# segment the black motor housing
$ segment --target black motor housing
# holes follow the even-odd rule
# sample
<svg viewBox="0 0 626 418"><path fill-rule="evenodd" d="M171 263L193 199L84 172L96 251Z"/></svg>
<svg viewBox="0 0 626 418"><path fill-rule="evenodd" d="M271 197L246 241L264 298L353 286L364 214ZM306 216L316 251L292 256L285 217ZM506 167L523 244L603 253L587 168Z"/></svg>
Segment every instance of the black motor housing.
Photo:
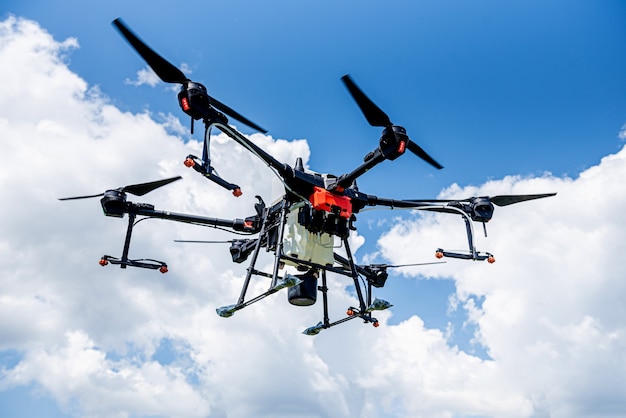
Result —
<svg viewBox="0 0 626 418"><path fill-rule="evenodd" d="M126 199L126 194L118 190L107 190L101 200L101 204L105 215L113 217L123 217L126 211L127 206Z"/></svg>

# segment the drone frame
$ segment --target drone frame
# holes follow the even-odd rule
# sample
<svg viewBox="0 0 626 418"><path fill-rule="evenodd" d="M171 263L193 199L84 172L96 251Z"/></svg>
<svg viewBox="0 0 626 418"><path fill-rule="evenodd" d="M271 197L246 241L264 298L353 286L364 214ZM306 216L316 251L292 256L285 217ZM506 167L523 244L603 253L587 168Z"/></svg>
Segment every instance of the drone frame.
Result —
<svg viewBox="0 0 626 418"><path fill-rule="evenodd" d="M318 291L323 295L323 319L317 325L307 328L303 334L315 335L323 330L357 318L378 327L378 321L371 312L389 308L392 304L380 299L373 299L373 288L384 287L387 277L387 267L399 267L380 264L356 265L348 240L357 213L366 207L379 206L460 214L465 222L469 249L467 253L436 250L436 258L448 257L460 259L494 262L493 254L477 252L474 242L473 220L486 224L491 218L495 204L501 206L555 195L553 194L484 197L458 200L399 200L382 198L360 192L356 186L356 179L385 160L395 160L408 150L438 170L443 167L414 142L410 140L404 128L393 124L388 116L362 92L348 74L341 78L370 125L383 128L378 147L366 155L362 164L351 171L338 177L307 172L299 158L293 167L274 158L228 123L227 115L261 132L266 131L223 103L208 95L204 86L187 78L184 73L155 52L136 36L119 18L112 22L123 36L164 82L181 84L178 101L183 112L190 116L192 135L195 120L202 120L205 127L202 158L189 154L184 164L238 197L242 194L240 187L221 178L211 164L210 153L211 129L215 127L266 164L285 185L285 193L279 201L267 207L259 195L255 215L242 219L221 219L156 210L152 204L127 202L126 193L141 195L178 179L178 177L106 191L102 194L69 198L74 199L102 196L101 203L105 215L120 218L128 213L129 219L121 258L104 255L99 262L103 266L109 264L159 270L164 274L168 269L167 263L152 259L129 259L129 249L134 226L143 219L156 218L224 229L257 238L232 240L230 251L233 262L242 263L251 257L237 303L216 309L219 316L227 317L283 289L311 292L311 301L301 302L307 305L316 302ZM297 222L307 233L330 236L334 244L338 239L346 252L346 257L326 248L327 262L303 259L285 251L285 231L288 225L288 217L294 214L295 209L299 209ZM329 318L327 272L351 277L359 306L349 306L344 317L333 321ZM253 276L270 278L269 290L251 298L246 297ZM257 269L256 264L262 248L274 255L271 273ZM306 274L280 273L287 263Z"/></svg>

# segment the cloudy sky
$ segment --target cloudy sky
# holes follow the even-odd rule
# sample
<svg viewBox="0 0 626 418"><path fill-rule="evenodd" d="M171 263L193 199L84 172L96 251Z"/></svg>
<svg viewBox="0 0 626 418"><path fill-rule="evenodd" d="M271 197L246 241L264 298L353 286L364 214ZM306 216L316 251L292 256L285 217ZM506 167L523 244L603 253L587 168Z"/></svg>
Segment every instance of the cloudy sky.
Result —
<svg viewBox="0 0 626 418"><path fill-rule="evenodd" d="M504 6L494 1L470 2L458 0L443 6L427 2L390 2L383 9L374 2L277 2L261 6L245 1L230 5L189 2L176 12L163 2L145 2L143 8L116 2L90 7L69 0L54 8L41 1L8 2L0 10L0 265L0 415L62 417L557 417L626 416L626 315L623 271L626 156L623 129L626 118L626 7L619 1L534 1ZM279 293L225 320L214 309L236 302L246 266L231 264L227 246L176 244L173 239L230 239L220 231L148 219L136 226L130 256L167 260L170 273L97 265L102 254L120 254L126 221L104 217L97 199L61 203L59 197L98 193L110 188L180 175L182 180L137 199L162 209L222 218L251 216L256 193L270 201L273 176L264 165L224 136L214 137L212 155L221 175L241 185L245 195L236 199L181 165L186 154L200 154L199 134L191 135L171 87L157 82L109 22L120 16L158 51L208 87L214 95L270 131L268 136L240 127L257 144L288 164L301 156L310 169L338 174L352 170L377 144L379 130L369 127L338 79L347 72L417 142L446 167L436 172L409 154L366 173L359 185L364 192L397 199L556 192L557 197L497 209L485 239L478 224L478 249L496 254L496 264L450 261L445 265L398 269L378 294L395 305L377 316L383 325L377 329L353 321L310 338L301 331L321 320L321 307L295 308ZM459 217L401 211L371 211L358 216L357 259L396 264L432 261L435 248L464 248L464 226ZM333 276L330 285L331 314L339 316L355 301L347 280ZM251 290L262 292L266 283L257 281Z"/></svg>

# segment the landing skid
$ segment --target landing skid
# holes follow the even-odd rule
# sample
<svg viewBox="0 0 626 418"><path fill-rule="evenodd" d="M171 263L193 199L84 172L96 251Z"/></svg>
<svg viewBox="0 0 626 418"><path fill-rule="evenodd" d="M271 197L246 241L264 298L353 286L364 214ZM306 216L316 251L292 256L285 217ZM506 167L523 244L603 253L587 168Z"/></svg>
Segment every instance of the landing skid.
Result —
<svg viewBox="0 0 626 418"><path fill-rule="evenodd" d="M161 261L156 260L152 259L135 259L137 260L126 259L126 260L111 256L107 255L103 255L98 263L102 266L105 266L109 264L116 265L120 265L121 268L126 268L127 266L144 268L158 270L162 273L167 273L168 269L167 264Z"/></svg>
<svg viewBox="0 0 626 418"><path fill-rule="evenodd" d="M439 259L446 257L465 260L483 261L486 260L491 264L496 261L494 255L488 252L482 252L477 251L474 242L474 232L471 219L464 211L450 206L442 207L448 210L456 210L462 216L465 223L469 250L466 252L446 251L440 248L436 250L435 256ZM486 237L486 230L485 223L483 223L484 228Z"/></svg>
<svg viewBox="0 0 626 418"><path fill-rule="evenodd" d="M495 258L492 254L487 252L485 253L474 252L472 253L464 253L445 251L441 248L437 250L435 254L437 258L441 258L446 257L467 260L483 261L486 260L491 264L495 262Z"/></svg>

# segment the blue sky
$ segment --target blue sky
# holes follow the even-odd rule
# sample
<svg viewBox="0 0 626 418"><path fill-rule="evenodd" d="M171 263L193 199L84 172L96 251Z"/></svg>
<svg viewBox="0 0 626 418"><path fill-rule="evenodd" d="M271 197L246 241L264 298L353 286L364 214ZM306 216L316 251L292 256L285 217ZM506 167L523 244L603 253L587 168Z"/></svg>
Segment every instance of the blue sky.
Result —
<svg viewBox="0 0 626 418"><path fill-rule="evenodd" d="M122 83L144 64L109 25L114 18L121 17L145 40L170 61L192 67L192 78L205 83L213 94L267 128L275 138L307 138L313 151L310 166L318 171L349 172L377 143L379 131L367 125L338 78L349 72L374 101L390 115L393 121L406 127L412 137L441 161L446 170L437 172L409 157L383 168L384 174L363 177L362 182L384 191L391 175L416 178L406 193L431 195L451 183L472 184L514 172L525 175L548 171L557 175L575 174L616 149L615 139L623 123L625 82L622 75L626 48L625 7L623 2L556 1L506 2L390 2L383 7L373 1L343 2L339 5L315 2L240 2L222 3L182 2L176 8L153 2L126 4L118 1L84 7L81 2L64 1L51 7L39 1L9 2L3 7L8 12L37 20L57 39L77 37L81 47L71 55L70 67L111 96L124 109L178 112L176 100L161 88L132 89Z"/></svg>
<svg viewBox="0 0 626 418"><path fill-rule="evenodd" d="M574 237L585 242L573 246L593 252L594 234L616 229L603 243L619 249L619 216L609 208L621 206L621 193L613 162L621 158L623 126L626 122L626 3L619 1L421 1L267 2L132 2L81 2L7 1L0 9L0 20L13 16L34 21L58 43L74 37L78 46L51 50L67 70L58 80L82 79L86 90L68 81L68 89L82 90L85 109L115 109L119 116L104 112L84 126L63 113L56 82L49 85L22 78L36 111L17 113L23 104L1 106L0 119L7 121L3 154L21 150L39 163L32 173L20 172L20 181L11 183L5 174L6 187L38 190L35 173L42 169L52 197L99 192L88 187L111 187L151 180L148 176L183 173L191 199L186 203L174 188L171 195L155 195L178 211L197 210L210 216L247 217L254 193L268 193L270 176L259 183L263 170L246 164L247 159L226 140L216 143L216 169L249 186L241 200L195 177L178 164L201 135L190 136L170 85L132 85L145 64L110 24L118 16L161 55L207 86L209 93L269 130L269 136L254 137L290 164L310 150L308 165L314 171L338 174L351 171L378 143L380 129L370 127L339 79L346 73L415 141L446 168L437 171L410 154L380 165L359 179L360 191L390 198L434 198L439 195L559 192L564 198L556 203L528 203L498 210L479 249L496 253L497 266L452 263L396 274L378 295L393 302L392 316L384 318L391 347L411 347L418 353L414 373L455 375L459 379L423 387L424 410L410 402L411 375L396 399L381 394L371 405L362 399L369 389L385 392L385 385L367 387L357 369L368 351L358 351L348 360L330 350L342 342L382 345L370 328L346 326L346 331L333 330L327 340L294 343L307 357L320 360L312 370L325 370L322 387L331 388L343 379L361 388L328 401L325 390L295 396L310 404L312 416L331 416L330 405L341 406L345 416L476 416L549 416L587 416L584 409L597 407L599 396L580 406L573 400L581 387L557 394L528 381L503 394L506 404L483 398L483 410L464 400L463 369L485 377L474 386L486 389L512 380L525 348L547 357L570 341L563 335L597 331L598 338L624 332L624 322L601 310L603 292L585 302L580 295L570 295L567 319L546 307L541 291L547 277L566 275L554 271L554 265L584 258L570 249ZM214 325L203 313L224 303L231 281L242 272L222 263L226 249L180 248L169 242L173 238L206 239L207 232L166 226L132 248L154 251L193 266L196 277L220 276L219 289L204 299L202 285L180 275L181 283L155 281L136 271L93 272L78 258L88 251L98 253L121 245L121 224L102 217L96 201L62 208L55 225L67 225L69 231L58 248L85 246L54 275L54 289L33 291L42 316L51 315L58 323L43 331L34 326L28 337L8 337L1 352L0 409L19 417L37 412L47 416L175 416L176 406L161 404L135 387L107 396L105 378L86 367L85 388L49 389L55 385L35 371L42 358L61 364L73 354L114 374L122 370L137 378L172 384L182 399L198 403L198 416L271 414L271 407L260 402L258 410L234 407L256 402L219 386L210 377L233 365L226 354L204 346L192 324L231 340L240 349L248 333L261 335L251 345L263 352L279 340L265 367L269 370L303 317L317 318L314 309L287 320L277 302L260 303L255 315L280 317L281 326L264 340L262 327L253 321ZM433 261L434 249L463 234L463 223L403 212L373 211L359 214L360 258L390 263ZM129 323L104 326L88 313L79 318L100 290L134 317ZM6 231L7 260L15 269L15 278L28 276L26 252L40 248ZM26 149L30 131L11 131L22 120L36 132L53 125L52 137ZM28 289L7 294L6 309L28 306ZM72 287L68 270L111 283ZM129 130L116 141L79 140L101 131ZM591 361L582 375L607 380L603 366ZM587 212L596 205L607 210L605 224L586 230L598 220ZM571 356L555 362L553 376L565 379ZM616 271L598 269L599 282L615 285ZM448 407L428 396L436 392L457 395ZM40 245L59 239L58 231L43 227ZM369 376L392 382L384 373L398 366L392 361ZM433 359L450 359L451 370L427 368ZM276 372L276 385L291 384L286 367ZM545 293L557 299L567 290L550 283ZM133 299L116 288L121 282L143 296ZM18 212L14 201L4 196L3 213ZM88 163L89 171L70 168L77 157ZM344 284L338 283L338 302L350 299ZM586 352L585 339L578 348L592 359L604 357L597 351ZM174 312L184 317L188 324L176 330ZM519 322L501 323L511 311L519 314ZM590 186L599 177L607 182L606 191ZM163 303L163 312L149 314L151 303ZM95 405L100 395L108 406L121 401L119 408ZM176 304L176 297L191 305L186 311ZM517 350L508 346L503 336L518 343ZM392 398L404 406L385 408ZM578 265L570 274L583 274L585 267ZM23 191L25 202L39 199ZM68 308L57 307L68 298L73 300ZM36 74L37 67L23 69L24 74ZM618 415L626 413L626 405L617 405ZM39 75L57 74L42 67ZM100 312L115 316L105 305ZM254 131L234 123L249 135ZM562 251L562 260L549 258ZM172 126L170 114L181 122ZM13 91L6 85L7 102Z"/></svg>

